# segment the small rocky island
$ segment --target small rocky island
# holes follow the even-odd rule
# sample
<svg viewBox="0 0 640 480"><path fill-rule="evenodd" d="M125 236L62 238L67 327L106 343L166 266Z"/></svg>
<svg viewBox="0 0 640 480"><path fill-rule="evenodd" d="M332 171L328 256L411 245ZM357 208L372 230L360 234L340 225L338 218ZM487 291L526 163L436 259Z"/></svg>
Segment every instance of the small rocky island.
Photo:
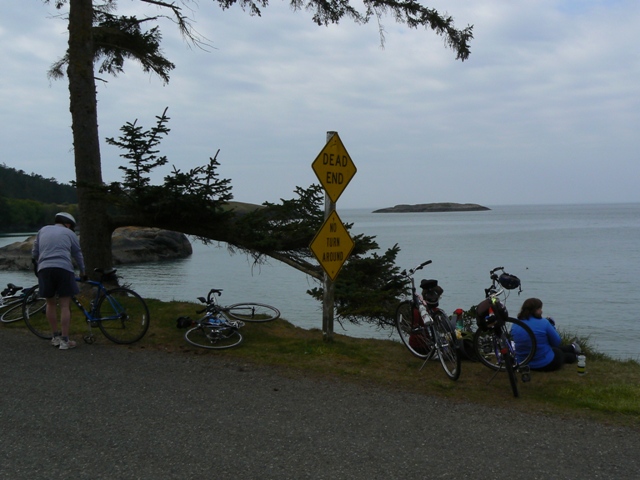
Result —
<svg viewBox="0 0 640 480"><path fill-rule="evenodd" d="M477 204L441 203L429 203L427 204L413 204L415 205L402 204L391 207L375 210L371 213L409 213L452 212L487 211L491 209Z"/></svg>

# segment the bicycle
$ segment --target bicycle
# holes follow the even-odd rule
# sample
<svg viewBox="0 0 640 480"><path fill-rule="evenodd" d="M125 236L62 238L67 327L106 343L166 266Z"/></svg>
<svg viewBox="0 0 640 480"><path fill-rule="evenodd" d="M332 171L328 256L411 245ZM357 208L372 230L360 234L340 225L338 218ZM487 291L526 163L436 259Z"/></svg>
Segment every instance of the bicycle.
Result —
<svg viewBox="0 0 640 480"><path fill-rule="evenodd" d="M182 317L177 320L179 326L186 321L187 326L191 326L184 335L187 342L198 347L210 349L223 349L235 347L244 340L239 330L247 322L266 322L274 320L280 317L280 311L274 307L265 304L249 302L239 303L228 306L221 306L216 298L222 295L222 289L211 289L206 298L198 297L198 301L205 304L205 308L195 313L206 313L201 318L194 322L188 317Z"/></svg>
<svg viewBox="0 0 640 480"><path fill-rule="evenodd" d="M45 299L38 298L38 284L25 290L23 287L8 283L6 288L0 294L0 309L6 309L0 317L1 323L12 323L23 319L22 308L23 301L27 298L33 298L34 303L33 310L41 310L45 307L46 303Z"/></svg>
<svg viewBox="0 0 640 480"><path fill-rule="evenodd" d="M520 282L518 278L505 272L503 267L497 267L490 271L491 286L485 290L485 300L477 306L477 329L473 338L473 349L477 359L483 364L496 372L490 381L501 371L507 372L514 398L519 396L517 374L520 374L523 383L529 382L531 378L528 364L535 354L536 346L535 336L530 328L519 319L509 317L506 305L498 298L502 296L505 300L509 297L507 291L517 288L521 289ZM527 355L520 362L516 354L516 347L511 335L511 327L516 324L525 330L530 338L531 348ZM499 276L496 272L502 272Z"/></svg>
<svg viewBox="0 0 640 480"><path fill-rule="evenodd" d="M185 339L192 345L204 348L215 349L231 348L241 343L243 338L239 331L245 322L265 322L277 319L280 315L279 310L271 306L258 303L240 303L222 307L218 302L216 297L221 295L223 289L211 289L206 298L198 296L198 300L206 305L204 309L196 312L201 313L206 312L204 316L195 322L188 317L179 317L178 322L178 327L192 327L185 334Z"/></svg>
<svg viewBox="0 0 640 480"><path fill-rule="evenodd" d="M90 303L90 307L87 310L76 296L71 297L73 302L85 317L88 327L88 333L82 337L86 343L91 344L95 343L95 336L92 332L92 328L97 326L107 339L117 344L131 344L141 339L146 333L149 327L150 317L148 308L144 300L133 290L123 287L117 287L109 289L104 285L104 281L115 277L116 269L107 270L95 269L96 273L100 274L100 281L84 280L76 277L76 282L82 282L95 287L95 294ZM28 328L37 336L44 339L51 339L52 333L44 310L37 311L33 307L34 303L26 300L23 304L23 317Z"/></svg>
<svg viewBox="0 0 640 480"><path fill-rule="evenodd" d="M448 377L454 381L459 378L461 371L461 357L457 344L457 335L455 330L451 325L448 317L442 309L438 308L438 303L442 290L437 284L437 280L421 280L422 295L417 292L414 279L414 274L433 261L428 260L411 269L402 271L400 275L406 278L411 286L411 299L401 302L397 307L395 320L396 328L403 343L414 356L424 360L421 370L429 359L437 355L443 369Z"/></svg>

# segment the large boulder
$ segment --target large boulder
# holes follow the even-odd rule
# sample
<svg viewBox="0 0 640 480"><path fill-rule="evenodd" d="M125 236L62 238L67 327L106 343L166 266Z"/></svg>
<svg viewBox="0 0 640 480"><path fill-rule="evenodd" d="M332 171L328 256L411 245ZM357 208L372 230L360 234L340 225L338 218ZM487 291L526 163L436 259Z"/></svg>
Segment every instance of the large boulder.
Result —
<svg viewBox="0 0 640 480"><path fill-rule="evenodd" d="M113 265L143 263L189 257L192 253L192 247L186 235L176 232L154 228L132 227L123 227L115 230L112 236ZM31 252L35 236L32 236L23 241L14 243L0 248L0 270L28 270L32 268L31 261Z"/></svg>

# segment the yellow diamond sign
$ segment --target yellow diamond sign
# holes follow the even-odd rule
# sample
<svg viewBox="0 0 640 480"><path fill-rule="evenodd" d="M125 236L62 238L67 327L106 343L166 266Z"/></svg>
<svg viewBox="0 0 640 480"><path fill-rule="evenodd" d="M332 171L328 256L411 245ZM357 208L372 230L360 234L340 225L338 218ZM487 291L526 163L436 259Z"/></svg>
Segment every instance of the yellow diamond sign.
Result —
<svg viewBox="0 0 640 480"><path fill-rule="evenodd" d="M312 164L313 169L330 199L335 203L348 184L355 174L357 170L341 140L337 133L334 133Z"/></svg>
<svg viewBox="0 0 640 480"><path fill-rule="evenodd" d="M336 212L332 211L310 244L310 248L318 261L332 281L336 278L345 261L346 261L354 247L354 243Z"/></svg>

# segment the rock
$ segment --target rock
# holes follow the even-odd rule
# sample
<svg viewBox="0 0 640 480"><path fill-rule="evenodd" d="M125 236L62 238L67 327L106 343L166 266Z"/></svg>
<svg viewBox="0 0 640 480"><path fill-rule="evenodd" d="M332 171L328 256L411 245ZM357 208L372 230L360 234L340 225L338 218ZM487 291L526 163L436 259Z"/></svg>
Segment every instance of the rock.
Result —
<svg viewBox="0 0 640 480"><path fill-rule="evenodd" d="M412 205L402 204L391 207L376 210L371 213L404 213L437 212L456 212L479 211L491 210L489 208L476 204L440 203L430 203L428 204L416 204Z"/></svg>
<svg viewBox="0 0 640 480"><path fill-rule="evenodd" d="M182 258L186 258L192 254L192 246L185 234L154 228L132 227L124 227L116 229L112 236L113 265L142 263ZM17 242L0 248L0 270L28 270L32 268L31 261L31 252L35 235L21 242Z"/></svg>

